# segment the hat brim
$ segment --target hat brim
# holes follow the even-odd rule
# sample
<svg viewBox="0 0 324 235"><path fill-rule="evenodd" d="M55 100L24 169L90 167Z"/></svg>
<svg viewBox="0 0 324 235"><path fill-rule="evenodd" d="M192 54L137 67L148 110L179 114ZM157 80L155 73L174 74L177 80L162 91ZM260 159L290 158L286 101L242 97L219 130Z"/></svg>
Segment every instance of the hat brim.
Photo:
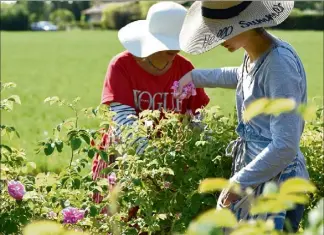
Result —
<svg viewBox="0 0 324 235"><path fill-rule="evenodd" d="M239 34L251 29L262 27L271 27L280 24L288 17L292 10L294 5L294 1L253 1L248 7L237 16L229 19L216 20L214 19L208 19L203 17L201 11L202 2L195 2L188 11L180 35L180 48L185 52L196 55L206 52L219 45L225 41Z"/></svg>
<svg viewBox="0 0 324 235"><path fill-rule="evenodd" d="M132 54L137 57L147 57L155 53L160 51L173 50L180 50L179 37L168 37L163 35L155 34L150 33L148 23L146 20L138 20L127 25L121 29L120 29L118 33L118 37L122 45Z"/></svg>

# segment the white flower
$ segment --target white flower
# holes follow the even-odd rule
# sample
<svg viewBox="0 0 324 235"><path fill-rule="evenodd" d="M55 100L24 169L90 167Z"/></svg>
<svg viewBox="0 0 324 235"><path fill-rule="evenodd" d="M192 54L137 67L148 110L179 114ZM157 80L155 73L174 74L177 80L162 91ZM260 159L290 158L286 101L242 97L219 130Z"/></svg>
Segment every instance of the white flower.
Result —
<svg viewBox="0 0 324 235"><path fill-rule="evenodd" d="M151 120L145 120L145 126L148 127L153 127L153 121Z"/></svg>

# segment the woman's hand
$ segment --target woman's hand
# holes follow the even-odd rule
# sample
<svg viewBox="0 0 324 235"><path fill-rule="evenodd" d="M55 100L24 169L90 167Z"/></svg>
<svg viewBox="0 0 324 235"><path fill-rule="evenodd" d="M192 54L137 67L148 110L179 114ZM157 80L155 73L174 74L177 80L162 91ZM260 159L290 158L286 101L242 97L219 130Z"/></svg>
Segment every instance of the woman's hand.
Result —
<svg viewBox="0 0 324 235"><path fill-rule="evenodd" d="M178 99L179 99L182 94L182 93L184 86L189 85L187 84L192 83L192 77L191 72L189 72L183 76L178 82L179 82L179 84L176 91L175 90L174 97Z"/></svg>
<svg viewBox="0 0 324 235"><path fill-rule="evenodd" d="M239 195L232 193L227 189L223 189L220 195L218 200L218 204L223 208L229 208L232 202L236 201L241 198L240 197Z"/></svg>

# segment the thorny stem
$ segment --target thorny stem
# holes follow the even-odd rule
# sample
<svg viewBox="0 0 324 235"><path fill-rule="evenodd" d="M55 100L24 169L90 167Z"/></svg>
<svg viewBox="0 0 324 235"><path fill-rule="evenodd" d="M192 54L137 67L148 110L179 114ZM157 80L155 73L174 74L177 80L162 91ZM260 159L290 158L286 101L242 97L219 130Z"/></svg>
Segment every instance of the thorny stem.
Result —
<svg viewBox="0 0 324 235"><path fill-rule="evenodd" d="M75 128L77 128L78 124L78 114L77 109L76 109L71 105L67 106L70 107L75 113L76 119L75 124Z"/></svg>
<svg viewBox="0 0 324 235"><path fill-rule="evenodd" d="M78 115L77 108L76 110L73 106L69 106L75 113L76 118L75 123L75 128L78 128ZM69 167L71 167L74 156L74 152L71 146L71 158L70 162Z"/></svg>
<svg viewBox="0 0 324 235"><path fill-rule="evenodd" d="M73 160L74 155L74 151L73 150L71 146L71 158L69 166L70 168Z"/></svg>
<svg viewBox="0 0 324 235"><path fill-rule="evenodd" d="M76 118L75 127L78 128L78 113L76 109L75 112Z"/></svg>

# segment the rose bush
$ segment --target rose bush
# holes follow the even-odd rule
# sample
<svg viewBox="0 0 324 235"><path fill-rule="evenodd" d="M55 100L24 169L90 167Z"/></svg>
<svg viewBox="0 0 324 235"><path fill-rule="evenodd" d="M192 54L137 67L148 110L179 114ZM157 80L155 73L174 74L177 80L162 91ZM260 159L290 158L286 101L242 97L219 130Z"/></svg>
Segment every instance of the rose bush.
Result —
<svg viewBox="0 0 324 235"><path fill-rule="evenodd" d="M108 112L107 108L102 106L84 109L79 108L79 97L70 103L57 97L46 98L46 103L69 107L73 114L54 128L53 134L38 143L37 152L50 156L55 150L59 153L68 152L71 158L68 166L62 167L61 173L44 172L36 175L32 173L36 167L35 163L27 162L23 149L17 149L5 140L19 135L15 128L1 124L1 163L0 230L7 234L20 234L31 229L23 230L24 226L33 221L46 220L61 224L57 234L67 234L65 232L86 231L90 234L137 234L142 233L169 234L173 232L186 232L190 224L207 218L198 215L215 208L218 192L200 194L198 187L205 178L228 178L230 173L231 159L224 156L227 144L236 137L235 131L236 122L234 117L224 117L217 107L201 110L202 120L192 119L191 115L178 115L167 112L159 122L160 113L156 111L145 111L138 117L128 117L135 119L134 125L125 128L121 144L112 144L106 151L98 148L103 131L115 124L111 120L113 113ZM323 126L322 114L319 110L316 120L308 124L302 142L302 147L308 162L311 178L317 188L311 195L310 206L316 208L319 199L323 197L323 186L321 182L323 175L323 157L321 149L323 135L320 130ZM111 154L117 157L116 161L103 171L110 176L106 179L100 179L94 182L90 174L91 162L96 153L107 162ZM304 231L318 231L323 225L317 217L322 203L309 214L310 220L305 214L305 221L311 221ZM136 146L132 144L136 137L145 137L149 140L146 150L142 155L136 155ZM14 103L20 104L19 96L11 96L1 101L1 111L12 111ZM81 117L95 119L101 122L101 127L91 129L83 128ZM92 195L99 192L104 197L101 204L93 203ZM15 86L11 83L1 84L2 90ZM261 229L264 224L250 225ZM41 224L29 224L33 229ZM233 217L219 214L227 219ZM133 132L131 138L124 137Z"/></svg>

